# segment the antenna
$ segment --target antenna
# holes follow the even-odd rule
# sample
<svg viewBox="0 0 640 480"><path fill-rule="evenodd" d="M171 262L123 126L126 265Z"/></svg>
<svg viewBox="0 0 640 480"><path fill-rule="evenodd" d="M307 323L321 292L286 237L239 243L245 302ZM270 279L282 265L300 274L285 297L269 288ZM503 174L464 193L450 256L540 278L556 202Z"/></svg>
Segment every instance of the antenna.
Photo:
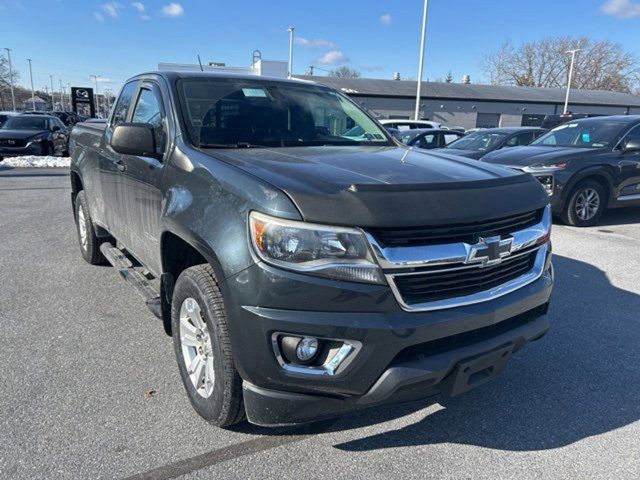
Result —
<svg viewBox="0 0 640 480"><path fill-rule="evenodd" d="M200 68L200 69L203 73L203 70L204 72L202 64L199 53L197 56Z"/></svg>

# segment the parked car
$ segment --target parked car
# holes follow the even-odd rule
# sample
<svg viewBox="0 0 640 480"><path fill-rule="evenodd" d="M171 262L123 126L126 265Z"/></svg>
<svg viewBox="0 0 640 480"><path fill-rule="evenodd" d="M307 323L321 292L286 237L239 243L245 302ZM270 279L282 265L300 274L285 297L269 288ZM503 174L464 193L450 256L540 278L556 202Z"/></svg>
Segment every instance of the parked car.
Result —
<svg viewBox="0 0 640 480"><path fill-rule="evenodd" d="M19 112L11 111L0 111L0 127L5 123L7 119L13 116L19 115Z"/></svg>
<svg viewBox="0 0 640 480"><path fill-rule="evenodd" d="M548 115L545 116L541 125L541 128L552 129L566 122L579 119L586 118L605 116L601 114L575 114L571 112L566 112L568 113Z"/></svg>
<svg viewBox="0 0 640 480"><path fill-rule="evenodd" d="M625 206L640 206L640 116L626 116L617 116L588 118L563 124L535 141L529 146L499 151L483 157L483 162L508 166L531 173L540 180L549 194L553 212L569 225L580 226L590 226L596 223L606 208Z"/></svg>
<svg viewBox="0 0 640 480"><path fill-rule="evenodd" d="M454 130L434 129L415 129L401 132L400 131L402 143L419 148L428 149L432 149L441 148L460 138L464 137L464 134Z"/></svg>
<svg viewBox="0 0 640 480"><path fill-rule="evenodd" d="M201 72L159 72L140 75L126 81L107 124L81 123L74 127L70 178L80 253L92 265L108 260L139 291L173 337L178 369L194 410L214 425L228 426L244 419L260 425L294 424L343 415L363 408L441 393L456 395L498 376L513 353L548 330L547 309L553 282L548 197L538 181L522 172L398 146L374 118L341 92L308 82Z"/></svg>
<svg viewBox="0 0 640 480"><path fill-rule="evenodd" d="M0 156L35 155L51 155L60 154L64 156L68 156L68 146L69 140L67 131L63 123L57 117L38 115L28 115L24 114L10 117L0 128Z"/></svg>
<svg viewBox="0 0 640 480"><path fill-rule="evenodd" d="M80 116L74 112L58 111L54 111L56 112L51 112L51 115L55 116L61 120L67 127L71 127L82 120Z"/></svg>
<svg viewBox="0 0 640 480"><path fill-rule="evenodd" d="M385 127L386 131L394 138L400 142L402 142L402 133L400 130L393 128L389 127Z"/></svg>
<svg viewBox="0 0 640 480"><path fill-rule="evenodd" d="M485 129L471 133L449 144L440 151L444 152L478 160L490 152L504 148L527 145L536 138L545 133L547 131L540 128L534 127L504 127L502 128L493 128Z"/></svg>
<svg viewBox="0 0 640 480"><path fill-rule="evenodd" d="M396 129L402 131L413 129L424 128L441 128L441 124L437 122L424 120L412 120L390 119L379 119L379 121L383 126Z"/></svg>

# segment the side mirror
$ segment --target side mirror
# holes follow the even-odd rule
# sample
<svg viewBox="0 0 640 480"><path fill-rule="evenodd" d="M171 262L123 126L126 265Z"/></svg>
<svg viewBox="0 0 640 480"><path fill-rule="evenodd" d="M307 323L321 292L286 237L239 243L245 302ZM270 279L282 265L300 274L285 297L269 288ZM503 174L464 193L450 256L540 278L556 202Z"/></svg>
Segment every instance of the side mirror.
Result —
<svg viewBox="0 0 640 480"><path fill-rule="evenodd" d="M623 150L625 153L630 152L636 152L640 151L640 139L631 139L626 142Z"/></svg>
<svg viewBox="0 0 640 480"><path fill-rule="evenodd" d="M143 123L122 123L116 127L112 135L110 144L115 152L126 155L144 156L159 159L163 156L156 152L156 144L155 135L153 129L149 124Z"/></svg>

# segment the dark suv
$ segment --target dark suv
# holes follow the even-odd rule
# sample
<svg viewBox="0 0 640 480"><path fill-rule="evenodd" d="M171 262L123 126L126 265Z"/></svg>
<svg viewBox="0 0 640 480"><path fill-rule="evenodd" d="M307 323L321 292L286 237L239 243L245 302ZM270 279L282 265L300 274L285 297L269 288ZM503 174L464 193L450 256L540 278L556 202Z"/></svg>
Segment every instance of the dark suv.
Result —
<svg viewBox="0 0 640 480"><path fill-rule="evenodd" d="M482 158L483 162L507 166L532 173L541 181L550 197L553 212L568 224L576 226L589 226L595 224L606 208L613 207L640 205L640 116L610 116L588 118L564 123L528 146L493 152Z"/></svg>
<svg viewBox="0 0 640 480"><path fill-rule="evenodd" d="M547 310L553 282L548 198L539 182L527 174L458 157L430 155L429 151L399 146L378 123L344 94L314 83L205 73L158 72L140 75L126 82L107 123L79 123L72 131L73 154L71 164L72 199L81 253L93 265L108 260L136 288L173 337L177 363L187 395L197 412L215 425L226 426L244 419L267 426L313 421L376 405L441 394L456 395L498 376L513 353L545 334L549 326Z"/></svg>

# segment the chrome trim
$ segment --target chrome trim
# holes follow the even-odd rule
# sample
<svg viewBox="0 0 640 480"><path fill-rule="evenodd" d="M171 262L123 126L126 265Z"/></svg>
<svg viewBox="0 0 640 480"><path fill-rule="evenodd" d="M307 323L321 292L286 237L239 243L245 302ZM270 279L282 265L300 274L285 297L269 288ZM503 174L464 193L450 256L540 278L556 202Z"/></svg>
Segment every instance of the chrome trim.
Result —
<svg viewBox="0 0 640 480"><path fill-rule="evenodd" d="M473 262L470 254L475 245L464 242L410 247L393 247L383 248L371 234L364 232L371 246L378 263L383 270L445 265L464 264ZM509 254L514 253L537 244L539 240L549 235L551 227L551 206L546 205L541 221L537 224L522 230L511 233L512 242Z"/></svg>
<svg viewBox="0 0 640 480"><path fill-rule="evenodd" d="M282 332L274 332L271 337L275 358L282 369L292 373L306 375L334 376L348 366L362 346L361 342L353 340L337 339L332 339L320 337L315 337L320 340L342 342L342 346L338 350L338 351L328 358L323 365L317 366L296 365L284 362L278 341L279 336L296 336L303 337L299 334Z"/></svg>
<svg viewBox="0 0 640 480"><path fill-rule="evenodd" d="M625 201L640 200L640 194L630 194L628 195L621 195L616 198L617 201Z"/></svg>
<svg viewBox="0 0 640 480"><path fill-rule="evenodd" d="M548 243L538 249L535 261L534 266L530 271L517 278L491 289L480 292L470 295L423 303L410 305L405 302L396 285L394 278L398 276L410 275L412 273L402 274L392 274L386 275L387 280L394 295L403 310L410 312L417 312L439 310L457 307L489 301L508 294L525 286L535 281L541 277L544 272L544 268L549 247Z"/></svg>

